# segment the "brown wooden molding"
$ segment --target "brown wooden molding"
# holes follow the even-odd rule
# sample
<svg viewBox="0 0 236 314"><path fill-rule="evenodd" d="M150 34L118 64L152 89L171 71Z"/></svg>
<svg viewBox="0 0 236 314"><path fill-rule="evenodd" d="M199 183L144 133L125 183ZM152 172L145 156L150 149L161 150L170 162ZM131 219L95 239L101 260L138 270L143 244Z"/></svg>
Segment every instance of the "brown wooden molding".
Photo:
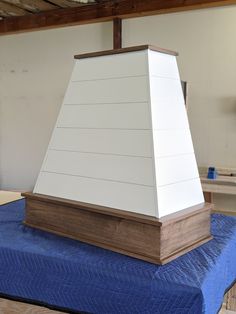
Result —
<svg viewBox="0 0 236 314"><path fill-rule="evenodd" d="M93 4L79 7L63 8L17 17L12 17L6 18L0 21L0 34L12 33L39 29L44 28L56 27L90 23L105 21L110 21L117 17L122 18L127 18L143 16L155 14L160 14L174 12L204 8L236 4L236 0L155 0L118 0L114 1L111 0L107 1L103 1Z"/></svg>
<svg viewBox="0 0 236 314"><path fill-rule="evenodd" d="M23 193L22 195L26 197L26 214L25 223L29 226L71 238L140 259L159 264L164 264L210 240L212 238L210 234L210 216L212 205L204 203L164 217L160 219L153 217L105 207L33 193Z"/></svg>
<svg viewBox="0 0 236 314"><path fill-rule="evenodd" d="M76 59L81 59L109 55L124 53L136 51L139 51L148 49L163 53L172 55L177 56L178 56L178 53L167 49L165 49L150 45L141 45L139 46L135 46L117 49L107 50L103 51L93 52L76 55L73 57Z"/></svg>

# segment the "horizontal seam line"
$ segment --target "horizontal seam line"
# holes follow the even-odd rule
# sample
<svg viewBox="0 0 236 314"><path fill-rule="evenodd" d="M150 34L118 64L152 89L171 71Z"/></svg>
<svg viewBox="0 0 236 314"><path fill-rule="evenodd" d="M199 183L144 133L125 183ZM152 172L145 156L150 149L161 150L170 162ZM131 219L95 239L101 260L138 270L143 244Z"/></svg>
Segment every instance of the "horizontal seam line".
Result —
<svg viewBox="0 0 236 314"><path fill-rule="evenodd" d="M152 74L150 74L150 77L158 78L162 78L172 80L181 82L181 79L180 78L176 78L167 76L163 76Z"/></svg>
<svg viewBox="0 0 236 314"><path fill-rule="evenodd" d="M102 127L104 128L94 127L75 127L71 126L73 127L67 126L58 126L55 128L64 129L86 129L84 130L88 129L103 130L125 130L123 131L130 130L141 131L148 130L152 130L149 128L139 128L141 129L137 128L106 128Z"/></svg>
<svg viewBox="0 0 236 314"><path fill-rule="evenodd" d="M72 83L81 82L102 81L114 80L130 78L144 77L148 77L148 72L147 74L133 75L122 76L116 77L99 78L86 79L78 80L71 80Z"/></svg>
<svg viewBox="0 0 236 314"><path fill-rule="evenodd" d="M157 187L163 187L173 185L177 185L175 184L186 182L193 181L197 179L199 179L199 177L192 177L194 178L178 181L162 185L157 185Z"/></svg>
<svg viewBox="0 0 236 314"><path fill-rule="evenodd" d="M149 104L149 101L147 100L143 100L145 101L132 101L116 102L113 103L109 102L105 102L89 103L80 103L82 104L73 103L75 104L71 103L64 103L63 106L71 106L88 105L111 105L128 104L137 104L135 103L139 104L142 103Z"/></svg>
<svg viewBox="0 0 236 314"><path fill-rule="evenodd" d="M47 149L50 151L57 151L70 152L86 154L92 154L105 155L118 156L127 157L142 158L146 158L151 159L153 158L148 156L132 155L124 154L120 155L122 154L107 153L95 152L84 151L68 150L58 149L52 148Z"/></svg>
<svg viewBox="0 0 236 314"><path fill-rule="evenodd" d="M159 156L155 156L155 159L160 159L174 157L182 156L186 155L190 155L194 154L195 157L194 150L190 151L192 152L178 154L170 155Z"/></svg>
<svg viewBox="0 0 236 314"><path fill-rule="evenodd" d="M137 183L124 181L108 179L104 178L90 177L91 176L76 175L65 173L63 173L51 171L42 170L43 173L51 173L61 175L76 177L83 178L91 179L95 180L111 182L126 184L142 186L149 187L154 187L153 185L149 185Z"/></svg>

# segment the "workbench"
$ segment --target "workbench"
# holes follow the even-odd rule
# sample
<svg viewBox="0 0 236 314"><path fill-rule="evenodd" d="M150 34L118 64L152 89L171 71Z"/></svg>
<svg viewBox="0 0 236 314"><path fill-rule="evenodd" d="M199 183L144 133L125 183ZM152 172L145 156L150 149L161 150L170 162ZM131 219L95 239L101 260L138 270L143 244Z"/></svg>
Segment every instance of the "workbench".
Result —
<svg viewBox="0 0 236 314"><path fill-rule="evenodd" d="M39 304L43 304L72 313L84 312L96 314L124 314L128 313L147 314L216 314L220 308L226 291L233 287L236 279L236 218L213 213L211 221L213 240L163 266L156 265L90 245L26 227L22 222L24 218L24 199L0 207L0 294L9 298L14 298ZM228 295L228 308L236 310L235 297L235 287Z"/></svg>
<svg viewBox="0 0 236 314"><path fill-rule="evenodd" d="M226 176L220 175L215 179L210 179L206 178L206 175L202 176L201 177L202 188L204 193L205 201L210 203L214 203L214 194L222 194L235 195L236 197L236 177L234 176ZM223 212L229 214L234 214L231 212L222 211L217 209L214 211L219 212Z"/></svg>

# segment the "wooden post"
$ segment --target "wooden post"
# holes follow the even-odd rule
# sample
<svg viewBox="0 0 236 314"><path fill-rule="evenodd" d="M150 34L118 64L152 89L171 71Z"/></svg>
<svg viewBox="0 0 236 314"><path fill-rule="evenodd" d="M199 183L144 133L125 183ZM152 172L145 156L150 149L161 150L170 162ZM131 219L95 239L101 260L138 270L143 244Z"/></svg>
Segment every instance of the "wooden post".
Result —
<svg viewBox="0 0 236 314"><path fill-rule="evenodd" d="M212 203L213 203L213 193L212 192L208 192L204 191L203 193L204 193L205 202Z"/></svg>
<svg viewBox="0 0 236 314"><path fill-rule="evenodd" d="M227 310L236 311L236 282L228 292L226 298L226 308Z"/></svg>
<svg viewBox="0 0 236 314"><path fill-rule="evenodd" d="M122 19L118 18L114 18L116 19L113 19L113 49L118 49L122 48Z"/></svg>

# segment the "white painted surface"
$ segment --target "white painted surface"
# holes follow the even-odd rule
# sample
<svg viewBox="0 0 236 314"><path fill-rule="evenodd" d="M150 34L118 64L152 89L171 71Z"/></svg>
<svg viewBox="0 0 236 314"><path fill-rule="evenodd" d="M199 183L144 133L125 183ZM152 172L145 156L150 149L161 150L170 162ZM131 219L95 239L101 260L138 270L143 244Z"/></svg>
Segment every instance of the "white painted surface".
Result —
<svg viewBox="0 0 236 314"><path fill-rule="evenodd" d="M58 127L68 127L91 128L107 128L111 129L115 128L120 129L151 129L150 117L149 112L149 103L123 103L117 104L113 104L106 104L84 105L66 105L62 107L59 118L58 123Z"/></svg>
<svg viewBox="0 0 236 314"><path fill-rule="evenodd" d="M132 212L142 213L153 216L155 215L155 208L154 199L155 189L151 187L141 186L132 184L107 181L64 175L41 172L37 182L37 185L34 191L39 193L68 199L77 200L83 202L101 205L103 206L115 208L123 210L128 210Z"/></svg>
<svg viewBox="0 0 236 314"><path fill-rule="evenodd" d="M175 102L184 104L183 92L182 92L180 80L177 80L169 78L162 78L151 76L150 77L150 81L151 97L152 101L161 102L166 102L170 104L172 103L170 102Z"/></svg>
<svg viewBox="0 0 236 314"><path fill-rule="evenodd" d="M151 111L152 109L152 118L153 128L158 130L169 129L178 129L189 128L189 126L187 118L186 108L184 104L183 103L179 103L175 101L160 101L162 102L153 101Z"/></svg>
<svg viewBox="0 0 236 314"><path fill-rule="evenodd" d="M156 170L156 180L157 186L162 186L180 182L197 178L199 175L194 153L190 153L190 154L174 156L163 158L155 158Z"/></svg>
<svg viewBox="0 0 236 314"><path fill-rule="evenodd" d="M103 154L83 153L49 150L48 152L47 159L42 170L51 172L95 178L136 184L154 186L154 177L152 159L150 158L146 158L122 156L108 155Z"/></svg>
<svg viewBox="0 0 236 314"><path fill-rule="evenodd" d="M72 81L84 80L105 79L114 78L135 76L146 75L148 74L147 61L147 51L143 50L144 51L138 51L131 54L127 53L123 53L118 55L110 55L105 58L97 57L86 59L81 59L77 60L72 75Z"/></svg>
<svg viewBox="0 0 236 314"><path fill-rule="evenodd" d="M148 95L147 76L141 76L139 77L134 77L116 78L104 80L95 80L87 81L71 82L66 93L64 101L65 104L92 104L117 103L140 102L146 102L148 99Z"/></svg>
<svg viewBox="0 0 236 314"><path fill-rule="evenodd" d="M153 130L154 150L156 158L157 157L161 158L170 156L174 156L182 154L186 154L193 153L194 151L191 137L190 130L188 129L180 130L182 129L171 130L173 129L167 130Z"/></svg>
<svg viewBox="0 0 236 314"><path fill-rule="evenodd" d="M180 78L178 68L176 58L171 55L160 53L155 51L149 50L148 53L149 74L151 76L155 76L163 78L170 78L180 80Z"/></svg>
<svg viewBox="0 0 236 314"><path fill-rule="evenodd" d="M158 208L159 218L164 216L195 205L204 202L203 194L199 177L195 179L181 182L174 184L167 185L157 188L158 200Z"/></svg>
<svg viewBox="0 0 236 314"><path fill-rule="evenodd" d="M158 51L148 54L145 50L142 54L138 54L131 52L122 56L118 55L118 64L116 64L116 55L112 56L114 67L106 68L106 64L110 62L111 56L102 56L96 59L97 76L94 80L93 68L94 62L93 58L81 61L83 73L79 73L80 61L78 61L67 90L64 101L34 192L101 205L124 210L160 217L203 202L203 197L199 183L198 174L189 127L186 114L176 61L174 56L162 57ZM120 76L131 61L131 73L135 69L134 60L138 68L141 56L144 63L140 68L142 74L144 69L148 69L153 75L148 74L137 76ZM169 113L176 114L174 126L170 124L168 117ZM181 192L181 188L188 191L188 196ZM144 56L150 56L150 63ZM105 66L103 76L101 68ZM83 81L83 74L87 78ZM153 64L155 69L150 69Z"/></svg>
<svg viewBox="0 0 236 314"><path fill-rule="evenodd" d="M156 129L188 129L189 127L182 89L180 80L169 78L161 78L150 76L150 86L152 118L153 128Z"/></svg>
<svg viewBox="0 0 236 314"><path fill-rule="evenodd" d="M151 131L145 130L139 130L103 129L86 129L64 128L56 128L55 132L50 145L51 150L52 149L73 151L84 152L91 152L105 154L110 154L134 156L145 157L151 157L152 151L152 146Z"/></svg>

